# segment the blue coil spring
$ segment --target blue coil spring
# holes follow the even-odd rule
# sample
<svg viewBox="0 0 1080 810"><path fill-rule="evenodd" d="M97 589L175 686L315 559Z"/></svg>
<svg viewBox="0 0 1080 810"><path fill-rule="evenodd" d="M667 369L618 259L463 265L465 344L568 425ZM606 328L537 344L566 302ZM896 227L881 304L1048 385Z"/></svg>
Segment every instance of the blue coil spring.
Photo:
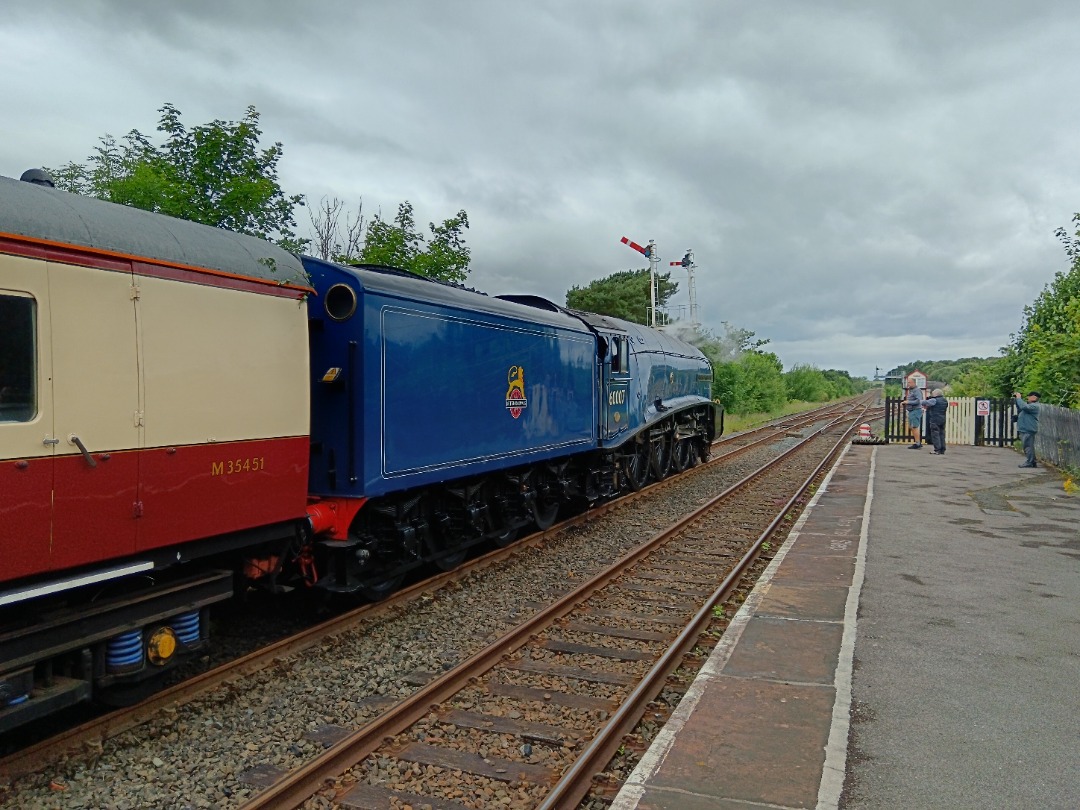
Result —
<svg viewBox="0 0 1080 810"><path fill-rule="evenodd" d="M106 669L110 672L116 672L128 670L142 665L143 655L142 631L137 629L119 635L108 640L106 644Z"/></svg>
<svg viewBox="0 0 1080 810"><path fill-rule="evenodd" d="M170 625L176 634L179 641L186 645L193 645L199 642L201 634L200 613L199 609L188 613L179 615L170 619Z"/></svg>

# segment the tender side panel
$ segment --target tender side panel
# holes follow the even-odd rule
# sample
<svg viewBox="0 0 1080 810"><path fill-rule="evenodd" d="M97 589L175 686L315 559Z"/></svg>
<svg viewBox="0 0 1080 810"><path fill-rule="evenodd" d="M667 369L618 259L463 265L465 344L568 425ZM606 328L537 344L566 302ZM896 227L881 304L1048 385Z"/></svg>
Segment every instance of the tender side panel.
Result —
<svg viewBox="0 0 1080 810"><path fill-rule="evenodd" d="M307 387L308 365L306 309L302 301L157 278L139 277L139 320L143 346L145 445L139 547L143 549L302 516L306 500L309 413Z"/></svg>
<svg viewBox="0 0 1080 810"><path fill-rule="evenodd" d="M369 295L369 315L381 323L381 345L377 362L368 363L366 374L379 374L378 383L367 385L367 391L380 391L381 422L368 422L369 429L378 427L381 434L381 458L369 460L368 472L378 471L384 479L415 478L424 483L489 469L492 462L504 467L593 446L596 440L595 343L591 335L551 327L431 308L399 306Z"/></svg>
<svg viewBox="0 0 1080 810"><path fill-rule="evenodd" d="M53 448L42 440L52 436L52 405L50 323L47 276L43 263L0 254L0 560L0 582L47 569L51 522L51 498L53 479Z"/></svg>
<svg viewBox="0 0 1080 810"><path fill-rule="evenodd" d="M52 332L54 419L56 454L53 504L52 569L59 569L132 553L135 549L135 507L138 487L139 411L139 367L131 274L49 263L48 267ZM81 441L86 454L77 445Z"/></svg>

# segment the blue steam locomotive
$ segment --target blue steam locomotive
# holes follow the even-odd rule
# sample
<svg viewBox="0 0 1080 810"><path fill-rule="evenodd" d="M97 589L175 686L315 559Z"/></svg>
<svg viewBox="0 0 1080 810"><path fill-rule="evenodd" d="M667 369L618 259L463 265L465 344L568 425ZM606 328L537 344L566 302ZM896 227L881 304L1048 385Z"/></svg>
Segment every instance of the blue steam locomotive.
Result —
<svg viewBox="0 0 1080 810"><path fill-rule="evenodd" d="M308 299L312 382L310 493L315 526L333 535L319 544L324 587L379 597L397 587L405 571L427 560L449 569L461 562L470 546L486 541L507 544L525 527L548 528L565 505L587 505L682 470L708 456L715 420L709 363L697 348L663 333L622 320L564 309L542 298L527 296L490 297L381 266L345 267L306 257L303 264L316 294ZM340 517L329 526L316 518L328 511Z"/></svg>

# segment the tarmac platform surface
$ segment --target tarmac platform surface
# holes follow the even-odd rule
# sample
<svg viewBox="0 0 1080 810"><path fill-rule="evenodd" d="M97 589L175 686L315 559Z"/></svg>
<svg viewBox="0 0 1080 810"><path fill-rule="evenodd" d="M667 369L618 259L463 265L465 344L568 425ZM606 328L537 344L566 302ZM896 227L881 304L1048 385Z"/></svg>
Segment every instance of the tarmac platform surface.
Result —
<svg viewBox="0 0 1080 810"><path fill-rule="evenodd" d="M830 473L669 721L612 804L612 810L741 810L752 808L905 808L1080 809L1080 496L1056 469L1018 469L1023 457L1010 449L950 446L942 457L903 445L851 445Z"/></svg>

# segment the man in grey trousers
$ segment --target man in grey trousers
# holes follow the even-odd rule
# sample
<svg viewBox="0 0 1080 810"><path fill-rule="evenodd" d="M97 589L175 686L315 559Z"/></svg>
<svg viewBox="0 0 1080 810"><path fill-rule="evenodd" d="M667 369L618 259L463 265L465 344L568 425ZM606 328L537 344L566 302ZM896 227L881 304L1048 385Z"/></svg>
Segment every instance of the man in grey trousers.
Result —
<svg viewBox="0 0 1080 810"><path fill-rule="evenodd" d="M1018 414L1017 429L1026 458L1025 462L1018 466L1024 468L1037 468L1034 446L1038 427L1038 417L1040 393L1034 390L1028 393L1026 403L1019 392L1013 393Z"/></svg>

